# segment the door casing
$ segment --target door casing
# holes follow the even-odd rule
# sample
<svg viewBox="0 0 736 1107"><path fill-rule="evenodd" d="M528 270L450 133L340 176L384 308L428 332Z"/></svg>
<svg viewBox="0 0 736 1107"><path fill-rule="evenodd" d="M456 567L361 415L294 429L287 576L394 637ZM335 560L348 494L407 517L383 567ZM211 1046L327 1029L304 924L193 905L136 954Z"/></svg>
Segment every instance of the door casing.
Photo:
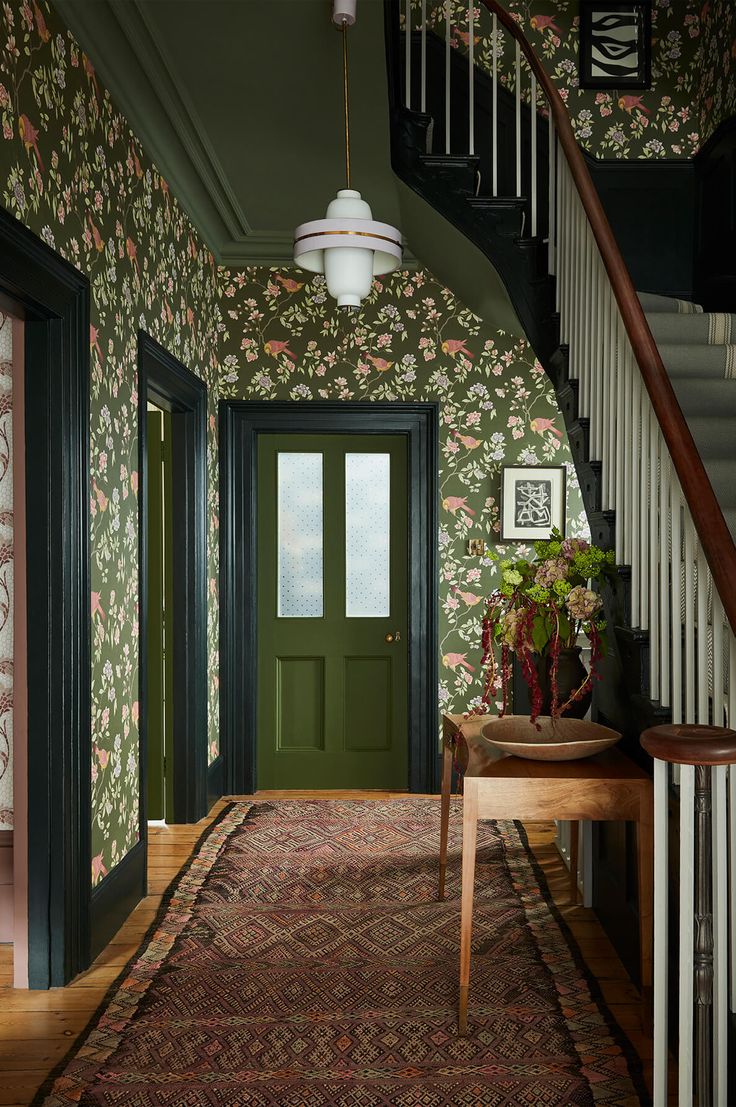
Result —
<svg viewBox="0 0 736 1107"><path fill-rule="evenodd" d="M408 438L409 576L408 634L409 646L409 767L407 787L410 792L436 792L439 778L437 680L437 583L438 405L431 403L252 401L222 400L219 405L220 481L220 727L226 791L233 794L252 794L257 782L256 750L257 640L257 437L267 433L402 434Z"/></svg>
<svg viewBox="0 0 736 1107"><path fill-rule="evenodd" d="M173 819L177 822L195 822L208 812L207 720L207 668L206 433L207 385L142 330L138 345L139 464L139 603L140 607L139 636L140 840L147 841L147 779L148 639L147 614L148 594L148 506L146 493L147 437L147 400L171 414L171 465L174 475L171 506L173 537L172 599L174 644L172 661L173 719L175 752L173 782Z"/></svg>

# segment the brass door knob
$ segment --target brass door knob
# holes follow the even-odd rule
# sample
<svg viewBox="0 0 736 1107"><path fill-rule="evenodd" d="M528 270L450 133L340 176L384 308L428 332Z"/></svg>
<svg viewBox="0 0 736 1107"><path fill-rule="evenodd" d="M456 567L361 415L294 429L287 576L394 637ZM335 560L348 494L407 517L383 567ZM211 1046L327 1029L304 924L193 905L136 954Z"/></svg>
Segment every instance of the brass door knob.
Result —
<svg viewBox="0 0 736 1107"><path fill-rule="evenodd" d="M389 644L400 641L401 637L400 633L401 632L397 631L393 633L389 632L389 633L385 635L385 642Z"/></svg>

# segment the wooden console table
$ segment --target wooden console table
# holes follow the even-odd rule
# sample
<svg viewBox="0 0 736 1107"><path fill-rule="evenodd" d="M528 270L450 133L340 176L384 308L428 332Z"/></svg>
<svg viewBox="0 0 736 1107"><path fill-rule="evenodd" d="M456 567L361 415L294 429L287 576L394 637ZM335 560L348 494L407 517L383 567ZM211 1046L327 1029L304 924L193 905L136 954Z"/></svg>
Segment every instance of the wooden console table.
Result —
<svg viewBox="0 0 736 1107"><path fill-rule="evenodd" d="M454 762L464 779L463 806L461 933L458 1025L460 1034L467 1034L467 1010L470 979L471 945L477 830L477 820L547 821L552 820L632 820L637 826L640 948L643 1021L648 1024L651 997L652 967L653 858L653 798L651 777L616 748L583 760L560 762L533 761L501 754L481 737L480 730L489 720L488 716L465 719L463 715L443 715L443 768L441 813L439 899L444 897L452 771Z"/></svg>

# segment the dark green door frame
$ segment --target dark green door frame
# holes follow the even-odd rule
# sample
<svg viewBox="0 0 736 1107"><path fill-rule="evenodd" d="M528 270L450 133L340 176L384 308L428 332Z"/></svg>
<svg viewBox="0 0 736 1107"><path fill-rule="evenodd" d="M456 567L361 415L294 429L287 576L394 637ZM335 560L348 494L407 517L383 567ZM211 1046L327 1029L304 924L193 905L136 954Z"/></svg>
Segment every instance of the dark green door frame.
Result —
<svg viewBox="0 0 736 1107"><path fill-rule="evenodd" d="M251 793L257 781L256 764L257 614L255 600L257 593L257 437L267 433L400 434L407 435L409 464L409 601L408 624L409 654L409 772L407 786L411 792L435 792L438 785L437 631L437 560L438 406L433 403L224 401L220 401L220 722L222 755L225 759L225 790L234 794Z"/></svg>
<svg viewBox="0 0 736 1107"><path fill-rule="evenodd" d="M139 467L139 600L140 608L139 629L140 841L147 842L147 772L148 646L147 609L148 599L147 404L149 400L171 415L172 494L171 498L172 530L173 741L174 751L173 796L173 821L194 823L208 812L207 722L207 668L206 433L207 385L142 330L138 343Z"/></svg>
<svg viewBox="0 0 736 1107"><path fill-rule="evenodd" d="M90 964L90 935L94 913L91 890L90 760L91 756L89 502L89 288L88 279L0 207L0 303L24 320L25 408L27 631L28 726L28 963L30 988L62 986Z"/></svg>

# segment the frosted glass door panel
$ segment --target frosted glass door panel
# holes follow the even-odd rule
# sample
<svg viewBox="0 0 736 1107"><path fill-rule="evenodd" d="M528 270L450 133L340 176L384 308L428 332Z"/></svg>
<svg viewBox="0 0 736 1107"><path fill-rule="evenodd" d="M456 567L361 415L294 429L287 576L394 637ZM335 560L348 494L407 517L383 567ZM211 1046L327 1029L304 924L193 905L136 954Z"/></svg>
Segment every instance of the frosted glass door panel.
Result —
<svg viewBox="0 0 736 1107"><path fill-rule="evenodd" d="M345 465L346 587L346 616L351 617L388 617L390 613L390 455L378 453L345 453Z"/></svg>
<svg viewBox="0 0 736 1107"><path fill-rule="evenodd" d="M278 452L277 510L278 528L278 616L286 618L318 618L323 616L323 459L321 453L300 453Z"/></svg>

